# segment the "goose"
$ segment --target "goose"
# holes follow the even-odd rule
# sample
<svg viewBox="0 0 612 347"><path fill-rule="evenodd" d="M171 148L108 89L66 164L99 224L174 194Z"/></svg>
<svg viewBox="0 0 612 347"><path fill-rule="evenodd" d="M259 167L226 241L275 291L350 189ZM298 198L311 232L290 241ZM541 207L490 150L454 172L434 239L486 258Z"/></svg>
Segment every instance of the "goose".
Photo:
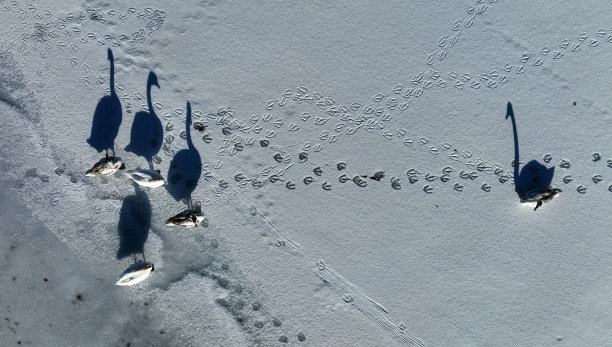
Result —
<svg viewBox="0 0 612 347"><path fill-rule="evenodd" d="M187 140L187 149L183 149L177 152L171 161L169 170L167 176L167 181L166 189L175 200L187 199L189 208L192 208L191 194L196 187L201 175L202 163L199 153L192 142L190 129L192 124L191 115L191 107L189 102L187 102L186 130Z"/></svg>
<svg viewBox="0 0 612 347"><path fill-rule="evenodd" d="M182 226L187 228L196 226L203 221L204 217L202 213L200 207L195 209L188 209L172 217L167 220L166 225Z"/></svg>
<svg viewBox="0 0 612 347"><path fill-rule="evenodd" d="M554 172L554 167L548 168L536 160L532 160L525 165L519 172L519 149L518 134L515 117L511 103L508 101L507 108L506 119L510 118L513 126L514 150L514 173L513 171L515 189L520 199L520 203L526 203L537 202L534 211L544 203L550 202L555 197L561 193L561 189L551 188L551 183Z"/></svg>
<svg viewBox="0 0 612 347"><path fill-rule="evenodd" d="M97 105L94 115L92 124L90 137L86 140L91 146L99 152L106 151L106 155L111 148L114 157L114 142L118 132L122 119L122 110L120 101L115 91L114 80L114 58L111 49L108 49L107 55L110 62L110 88L111 94L101 98Z"/></svg>
<svg viewBox="0 0 612 347"><path fill-rule="evenodd" d="M151 87L156 86L160 89L157 76L152 70L148 75L146 91L147 97L148 112L140 111L135 114L131 129L130 142L125 148L126 151L131 152L139 156L143 156L149 164L150 169L153 169L152 159L159 151L162 145L163 139L163 128L160 120L155 113L151 97Z"/></svg>
<svg viewBox="0 0 612 347"><path fill-rule="evenodd" d="M522 202L534 202L536 203L534 211L538 208L544 203L548 203L555 197L562 193L561 189L555 188L535 188L525 193Z"/></svg>
<svg viewBox="0 0 612 347"><path fill-rule="evenodd" d="M122 275L115 284L118 286L130 286L141 282L147 278L154 269L153 263L147 262L137 262L126 269Z"/></svg>
<svg viewBox="0 0 612 347"><path fill-rule="evenodd" d="M141 186L152 188L160 187L166 183L161 175L159 170L141 169L136 170L127 170L123 173L136 183Z"/></svg>
<svg viewBox="0 0 612 347"><path fill-rule="evenodd" d="M102 159L91 168L85 175L86 176L112 175L119 170L124 170L125 166L123 162L118 158L112 157L107 154L105 158Z"/></svg>

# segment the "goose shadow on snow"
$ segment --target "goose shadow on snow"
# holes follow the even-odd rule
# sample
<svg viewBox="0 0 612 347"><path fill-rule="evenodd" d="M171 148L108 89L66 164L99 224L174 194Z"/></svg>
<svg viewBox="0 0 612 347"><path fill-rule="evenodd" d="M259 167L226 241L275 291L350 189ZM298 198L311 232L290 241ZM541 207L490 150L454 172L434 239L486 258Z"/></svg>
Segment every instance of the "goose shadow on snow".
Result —
<svg viewBox="0 0 612 347"><path fill-rule="evenodd" d="M521 200L525 199L525 194L531 190L539 188L549 188L551 184L554 173L554 167L548 168L536 160L532 160L525 164L519 172L520 161L519 158L519 147L518 134L515 116L513 110L512 104L509 101L507 105L506 119L510 118L512 122L514 142L514 152L513 171L515 190Z"/></svg>
<svg viewBox="0 0 612 347"><path fill-rule="evenodd" d="M114 156L114 144L122 119L122 110L120 101L115 91L114 78L114 58L111 49L107 50L107 58L110 63L110 88L111 94L105 96L100 99L96 107L93 119L90 136L87 140L90 146L100 152L105 151L108 157L108 150L112 149L112 156Z"/></svg>
<svg viewBox="0 0 612 347"><path fill-rule="evenodd" d="M144 253L144 246L148 237L151 221L152 211L150 202L147 194L134 182L135 194L124 199L120 212L120 216L118 226L118 232L120 240L120 244L117 253L117 259L122 259L129 256L133 256L136 263L136 254L141 254L145 262L146 260Z"/></svg>
<svg viewBox="0 0 612 347"><path fill-rule="evenodd" d="M191 107L189 102L187 103L186 128L187 149L183 149L177 152L171 161L167 177L167 183L166 188L170 195L177 201L187 199L187 204L189 209L193 209L193 204L191 200L191 194L195 189L200 178L202 169L202 164L199 152L194 146L191 137L191 127L192 123L191 116Z"/></svg>
<svg viewBox="0 0 612 347"><path fill-rule="evenodd" d="M151 71L148 76L146 90L147 98L148 112L140 111L135 114L131 129L130 142L125 148L126 151L131 152L146 159L150 169L153 169L152 159L159 151L162 145L163 139L163 129L161 121L155 113L151 98L151 87L156 86L160 88L156 74Z"/></svg>

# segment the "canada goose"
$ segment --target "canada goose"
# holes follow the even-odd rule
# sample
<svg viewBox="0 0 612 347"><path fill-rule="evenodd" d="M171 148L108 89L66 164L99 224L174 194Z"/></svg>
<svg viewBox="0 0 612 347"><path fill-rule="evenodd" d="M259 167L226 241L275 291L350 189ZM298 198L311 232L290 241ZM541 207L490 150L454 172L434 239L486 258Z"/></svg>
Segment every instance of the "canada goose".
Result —
<svg viewBox="0 0 612 347"><path fill-rule="evenodd" d="M105 158L102 159L91 168L84 176L88 176L111 175L115 173L119 170L125 169L125 166L119 158L112 157L107 154Z"/></svg>
<svg viewBox="0 0 612 347"><path fill-rule="evenodd" d="M97 105L94 115L92 124L90 138L86 140L91 146L99 152L105 151L108 156L108 149L112 149L113 156L115 155L114 150L114 142L119 130L120 125L122 121L122 111L120 101L115 91L114 80L114 59L111 49L108 49L108 59L110 62L110 88L111 94L101 98Z"/></svg>
<svg viewBox="0 0 612 347"><path fill-rule="evenodd" d="M116 285L121 286L130 286L139 283L146 279L154 269L154 264L147 262L139 262L134 264L133 264L125 270L121 277L117 280Z"/></svg>
<svg viewBox="0 0 612 347"><path fill-rule="evenodd" d="M163 139L163 128L160 120L155 113L151 97L151 88L153 85L159 88L158 79L155 73L151 71L148 76L146 89L147 97L148 112L140 111L136 113L132 125L130 138L130 142L124 149L139 156L143 156L149 164L150 169L153 169L152 159L159 151L162 145Z"/></svg>
<svg viewBox="0 0 612 347"><path fill-rule="evenodd" d="M204 220L204 216L201 212L200 207L195 209L188 209L168 219L166 223L168 225L173 225L187 227L192 227L196 226Z"/></svg>
<svg viewBox="0 0 612 347"><path fill-rule="evenodd" d="M517 127L515 117L510 101L507 105L506 119L510 118L513 126L514 150L514 173L513 171L515 190L519 197L521 202L537 202L536 206L534 210L541 206L543 202L548 202L561 193L561 190L551 187L552 178L554 174L554 167L548 168L536 160L532 160L523 166L519 173L519 167L521 164L519 160L519 144Z"/></svg>
<svg viewBox="0 0 612 347"><path fill-rule="evenodd" d="M161 175L159 170L140 169L136 170L127 170L123 173L136 183L141 186L152 188L160 187L166 183Z"/></svg>

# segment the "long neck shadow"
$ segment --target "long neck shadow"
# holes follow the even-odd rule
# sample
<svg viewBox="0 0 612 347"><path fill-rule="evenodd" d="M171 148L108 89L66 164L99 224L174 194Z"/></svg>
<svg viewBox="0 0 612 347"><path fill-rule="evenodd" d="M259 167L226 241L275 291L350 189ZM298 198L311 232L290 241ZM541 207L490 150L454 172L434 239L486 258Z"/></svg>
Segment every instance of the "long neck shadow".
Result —
<svg viewBox="0 0 612 347"><path fill-rule="evenodd" d="M513 171L515 185L516 187L516 180L519 175L519 147L517 127L512 105L509 101L507 107L506 119L511 118L513 128L514 150L514 159L513 163L514 173Z"/></svg>
<svg viewBox="0 0 612 347"><path fill-rule="evenodd" d="M107 55L110 65L110 85L111 95L104 96L99 101L96 107L93 118L90 136L87 142L95 149L99 152L112 150L114 156L114 144L122 119L122 110L120 101L115 91L114 78L114 58L111 49L108 48Z"/></svg>
<svg viewBox="0 0 612 347"><path fill-rule="evenodd" d="M533 189L540 188L549 188L554 174L554 167L548 168L536 160L531 160L519 171L519 166L521 165L519 155L519 146L517 126L515 116L510 101L507 105L506 119L510 118L512 122L514 142L514 156L513 169L515 190L520 198L523 199L526 193Z"/></svg>
<svg viewBox="0 0 612 347"><path fill-rule="evenodd" d="M148 75L146 91L147 97L148 112L140 111L136 113L131 127L130 142L125 148L126 151L131 152L137 155L142 156L147 160L151 169L153 168L152 158L158 153L162 146L163 138L163 128L160 120L155 113L151 95L151 87L155 86L159 87L157 76L152 70Z"/></svg>
<svg viewBox="0 0 612 347"><path fill-rule="evenodd" d="M168 183L165 188L175 200L187 199L189 202L191 199L191 193L194 191L201 176L202 164L199 153L193 144L191 137L191 124L192 124L190 103L188 101L187 106L186 126L187 148L176 153L171 162L167 177ZM192 204L188 203L190 209Z"/></svg>
<svg viewBox="0 0 612 347"><path fill-rule="evenodd" d="M144 246L148 237L151 221L152 212L150 202L147 194L139 188L138 184L134 184L135 190L135 194L124 199L120 213L120 217L118 225L118 232L120 240L120 244L117 253L117 259L122 259L129 256L135 256L140 253L144 257Z"/></svg>

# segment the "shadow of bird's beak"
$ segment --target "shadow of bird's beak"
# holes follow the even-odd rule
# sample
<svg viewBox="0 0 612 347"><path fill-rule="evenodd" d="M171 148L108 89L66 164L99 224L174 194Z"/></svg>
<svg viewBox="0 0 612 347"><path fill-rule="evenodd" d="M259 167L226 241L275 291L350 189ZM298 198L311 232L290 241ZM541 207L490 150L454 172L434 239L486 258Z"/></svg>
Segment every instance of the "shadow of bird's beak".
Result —
<svg viewBox="0 0 612 347"><path fill-rule="evenodd" d="M510 101L507 105L507 111L506 116L505 118L507 119L512 116L513 116L513 109L511 104Z"/></svg>

